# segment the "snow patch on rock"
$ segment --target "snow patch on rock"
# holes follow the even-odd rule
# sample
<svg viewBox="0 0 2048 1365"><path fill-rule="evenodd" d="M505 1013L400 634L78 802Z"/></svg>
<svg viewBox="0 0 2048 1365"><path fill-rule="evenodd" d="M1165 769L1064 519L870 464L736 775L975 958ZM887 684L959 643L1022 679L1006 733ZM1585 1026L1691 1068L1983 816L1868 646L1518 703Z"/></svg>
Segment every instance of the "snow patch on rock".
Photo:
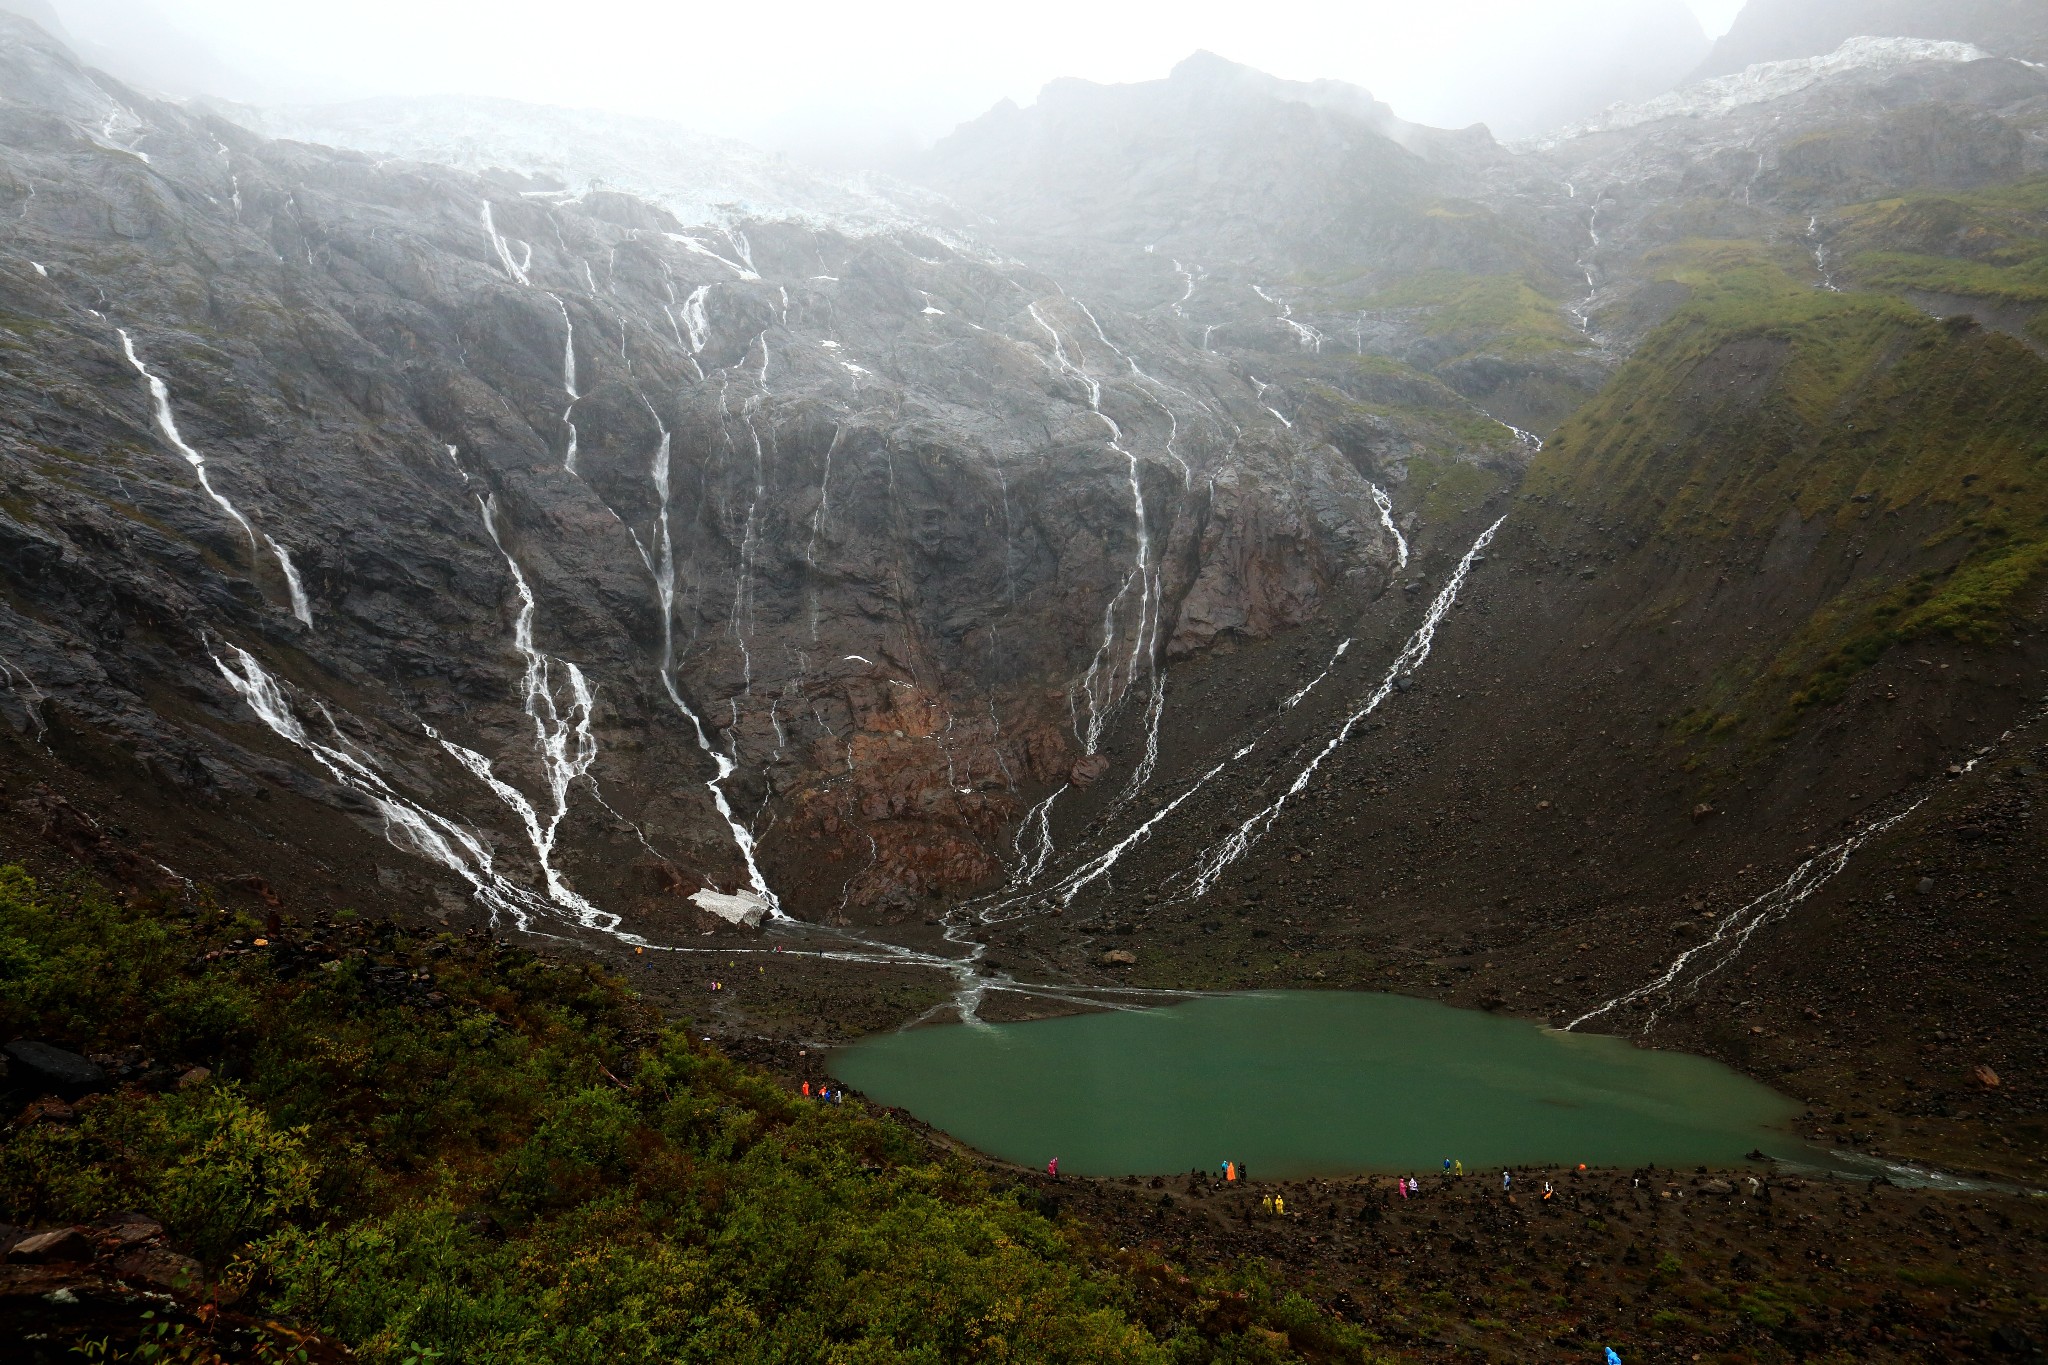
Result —
<svg viewBox="0 0 2048 1365"><path fill-rule="evenodd" d="M769 913L770 905L754 893L744 891L734 894L727 894L707 889L694 893L689 899L700 908L734 925L750 928L758 927Z"/></svg>

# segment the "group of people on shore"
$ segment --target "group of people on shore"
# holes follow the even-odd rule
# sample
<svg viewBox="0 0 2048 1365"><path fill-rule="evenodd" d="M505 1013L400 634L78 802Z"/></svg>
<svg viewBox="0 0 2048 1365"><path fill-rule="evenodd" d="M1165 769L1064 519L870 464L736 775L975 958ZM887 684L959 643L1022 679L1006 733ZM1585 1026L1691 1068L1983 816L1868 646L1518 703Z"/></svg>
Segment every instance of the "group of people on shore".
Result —
<svg viewBox="0 0 2048 1365"><path fill-rule="evenodd" d="M1247 1168L1242 1161L1227 1159L1218 1163L1216 1172L1227 1186L1248 1182ZM1420 1197L1423 1188L1418 1178L1411 1177L1396 1177L1395 1189L1403 1200ZM1442 1171L1445 1178L1463 1178L1466 1173L1461 1159L1448 1156L1443 1159ZM1284 1216L1285 1210L1284 1198L1276 1194L1268 1194L1262 1198L1261 1211ZM1513 1171L1503 1168L1501 1175L1501 1192L1513 1202ZM1556 1196L1552 1182L1545 1180L1540 1193L1541 1200L1548 1202ZM1046 1175L1057 1178L1059 1172L1059 1158L1053 1157L1046 1162ZM1200 1179L1202 1174L1199 1170L1190 1173L1191 1179ZM821 1087L820 1096L827 1096L828 1092ZM806 1082L805 1093L810 1095L810 1087ZM1582 1163L1578 1169L1583 1172L1586 1168Z"/></svg>

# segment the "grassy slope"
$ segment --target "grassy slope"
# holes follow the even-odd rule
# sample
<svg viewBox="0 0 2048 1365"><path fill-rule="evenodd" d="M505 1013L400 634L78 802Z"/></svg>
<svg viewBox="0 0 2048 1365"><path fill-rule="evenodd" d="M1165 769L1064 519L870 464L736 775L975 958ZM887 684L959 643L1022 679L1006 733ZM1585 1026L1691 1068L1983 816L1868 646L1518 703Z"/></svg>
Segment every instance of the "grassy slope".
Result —
<svg viewBox="0 0 2048 1365"><path fill-rule="evenodd" d="M1916 290L1978 298L2001 304L2048 305L2048 179L1965 194L1921 193L1846 209L1834 241L1851 277L1862 287L1883 290ZM2032 322L2030 332L2048 341L2048 309Z"/></svg>
<svg viewBox="0 0 2048 1365"><path fill-rule="evenodd" d="M1073 1227L1044 1217L1040 1202L858 1104L822 1106L690 1039L598 972L475 941L340 924L255 947L256 926L198 902L125 905L84 886L45 891L17 869L0 869L0 1031L130 1056L149 1078L81 1106L76 1123L24 1125L0 1132L0 1220L40 1224L138 1208L250 1294L244 1305L342 1341L371 1361L1159 1361L1374 1360L1365 1338L1248 1270L1187 1275L1149 1256L1108 1254ZM201 1085L163 1083L195 1064L213 1071Z"/></svg>
<svg viewBox="0 0 2048 1365"><path fill-rule="evenodd" d="M1580 511L1681 543L1763 542L1792 509L1805 521L1823 517L1842 536L1882 536L1890 516L1942 527L1918 547L1913 573L1848 590L1813 617L1741 700L1745 710L1770 714L1833 701L1856 674L1894 645L1933 633L1986 644L2004 637L2021 594L2048 566L2048 366L2014 339L1935 321L1901 301L1873 293L1828 294L1790 276L1766 249L1751 243L1689 242L1651 259L1659 276L1691 287L1692 297L1618 372L1602 394L1571 420L1530 472L1529 492L1570 500Z"/></svg>
<svg viewBox="0 0 2048 1365"><path fill-rule="evenodd" d="M1566 323L1561 307L1518 276L1470 274L1438 270L1425 272L1395 284L1362 303L1367 310L1411 309L1426 310L1425 335L1451 344L1464 356L1484 354L1510 360L1534 360L1577 351L1585 340Z"/></svg>

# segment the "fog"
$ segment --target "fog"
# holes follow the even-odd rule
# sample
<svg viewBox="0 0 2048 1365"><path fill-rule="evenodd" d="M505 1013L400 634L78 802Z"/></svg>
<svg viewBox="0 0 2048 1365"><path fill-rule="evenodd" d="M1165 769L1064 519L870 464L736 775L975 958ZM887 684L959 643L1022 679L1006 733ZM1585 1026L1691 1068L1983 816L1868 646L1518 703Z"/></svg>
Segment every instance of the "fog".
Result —
<svg viewBox="0 0 2048 1365"><path fill-rule="evenodd" d="M260 103L330 102L374 95L486 94L658 117L827 161L877 160L928 142L1005 98L1027 105L1049 80L1068 75L1107 83L1158 78L1195 49L1206 49L1291 79L1336 78L1365 86L1410 119L1450 127L1486 121L1504 136L1525 135L1595 111L1612 99L1656 94L1692 69L1740 8L1740 0L1277 0L1262 4L1112 0L870 0L709 5L658 0L329 0L0 0L11 9L51 5L88 58L169 95L203 93Z"/></svg>

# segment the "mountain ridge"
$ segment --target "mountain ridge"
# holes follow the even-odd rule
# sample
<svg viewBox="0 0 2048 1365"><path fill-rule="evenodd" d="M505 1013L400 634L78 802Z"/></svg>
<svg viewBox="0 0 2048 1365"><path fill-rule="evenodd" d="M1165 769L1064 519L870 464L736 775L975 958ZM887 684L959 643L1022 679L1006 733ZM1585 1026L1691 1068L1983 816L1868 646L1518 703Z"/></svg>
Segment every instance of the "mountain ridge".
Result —
<svg viewBox="0 0 2048 1365"><path fill-rule="evenodd" d="M1748 0L1728 33L1717 41L1712 53L1693 74L1692 80L1732 75L1756 63L1821 56L1855 36L1914 38L1966 42L1999 55L2048 62L2048 15L2028 0Z"/></svg>

